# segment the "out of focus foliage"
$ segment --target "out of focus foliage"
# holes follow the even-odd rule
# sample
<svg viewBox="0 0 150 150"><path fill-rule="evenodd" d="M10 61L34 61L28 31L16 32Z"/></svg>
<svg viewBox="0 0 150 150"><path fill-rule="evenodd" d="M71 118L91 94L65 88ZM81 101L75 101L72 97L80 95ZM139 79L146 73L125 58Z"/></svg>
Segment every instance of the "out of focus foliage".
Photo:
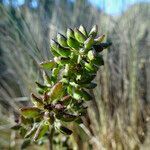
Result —
<svg viewBox="0 0 150 150"><path fill-rule="evenodd" d="M84 120L84 125L80 129L76 126L70 127L76 132L71 135L70 147L76 149L123 149L148 149L150 146L149 140L150 136L150 52L150 20L148 19L150 15L150 3L142 3L134 5L124 12L121 16L115 17L110 16L89 4L87 0L77 0L73 2L66 0L48 0L38 1L37 6L34 5L32 0L25 0L24 4L20 6L16 5L15 1L10 0L8 5L5 0L1 0L0 3L0 149L7 149L11 148L18 149L23 142L18 135L9 128L16 123L14 121L18 122L18 109L23 106L31 105L29 99L30 92L35 92L35 80L42 81L42 73L38 63L52 58L49 48L50 44L49 41L56 33L56 31L63 32L69 27L74 27L82 24L89 29L93 24L97 24L100 28L99 32L110 35L106 39L113 42L111 49L103 53L105 64L102 70L99 70L95 82L99 85L91 92L95 97L95 101L88 102L88 120ZM62 140L69 141L60 136L60 139L56 139L56 143ZM37 149L36 145L32 145L28 149ZM37 148L44 148L48 146L45 145ZM27 140L23 146L29 142Z"/></svg>

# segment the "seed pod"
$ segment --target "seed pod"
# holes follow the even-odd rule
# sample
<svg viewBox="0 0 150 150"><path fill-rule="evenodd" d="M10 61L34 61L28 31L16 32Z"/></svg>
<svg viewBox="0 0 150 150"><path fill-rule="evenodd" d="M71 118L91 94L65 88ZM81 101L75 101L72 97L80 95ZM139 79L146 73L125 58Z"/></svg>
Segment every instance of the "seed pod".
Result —
<svg viewBox="0 0 150 150"><path fill-rule="evenodd" d="M89 49L93 46L94 42L94 39L91 35L84 43L84 47L85 49Z"/></svg>
<svg viewBox="0 0 150 150"><path fill-rule="evenodd" d="M41 111L41 110L36 107L25 107L20 109L22 115L26 118L31 118L38 117L40 115Z"/></svg>
<svg viewBox="0 0 150 150"><path fill-rule="evenodd" d="M95 50L90 50L87 55L88 59L91 61L92 60L96 57L96 53Z"/></svg>
<svg viewBox="0 0 150 150"><path fill-rule="evenodd" d="M84 42L86 39L85 35L76 28L74 30L74 34L77 41L81 43L85 43Z"/></svg>
<svg viewBox="0 0 150 150"><path fill-rule="evenodd" d="M62 114L58 113L56 116L56 118L62 121L67 122L71 122L78 118L79 117L71 114L63 113Z"/></svg>
<svg viewBox="0 0 150 150"><path fill-rule="evenodd" d="M67 31L67 38L71 38L70 37L74 38L74 31L70 28L68 28Z"/></svg>
<svg viewBox="0 0 150 150"><path fill-rule="evenodd" d="M96 37L98 32L98 26L96 25L94 25L91 30L89 34L89 36L92 35L94 37Z"/></svg>
<svg viewBox="0 0 150 150"><path fill-rule="evenodd" d="M45 134L49 129L49 125L44 122L41 122L41 123L35 133L34 138L33 136L33 141L36 141L45 135Z"/></svg>
<svg viewBox="0 0 150 150"><path fill-rule="evenodd" d="M59 32L57 35L57 40L59 44L63 47L68 47L67 42L67 38L61 34Z"/></svg>
<svg viewBox="0 0 150 150"><path fill-rule="evenodd" d="M72 133L72 131L64 126L60 125L60 126L56 128L62 133L66 135L71 135Z"/></svg>
<svg viewBox="0 0 150 150"><path fill-rule="evenodd" d="M40 98L36 97L32 92L30 97L31 97L32 104L33 103L36 107L41 108L42 108L44 104L43 105L43 101L42 98Z"/></svg>
<svg viewBox="0 0 150 150"><path fill-rule="evenodd" d="M67 44L72 48L78 50L80 47L80 43L79 45L78 41L71 37L67 39Z"/></svg>
<svg viewBox="0 0 150 150"><path fill-rule="evenodd" d="M59 82L57 83L53 86L51 90L48 94L50 96L51 100L56 100L61 99L64 93L64 87L62 82Z"/></svg>
<svg viewBox="0 0 150 150"><path fill-rule="evenodd" d="M40 66L41 66L45 69L51 69L55 67L56 65L57 64L53 61L52 60L48 61L45 61L41 63L40 62Z"/></svg>
<svg viewBox="0 0 150 150"><path fill-rule="evenodd" d="M94 40L95 44L100 44L102 41L103 43L103 41L105 37L105 35L102 35L100 36Z"/></svg>
<svg viewBox="0 0 150 150"><path fill-rule="evenodd" d="M110 45L111 47L111 43L107 43L109 42L105 43L102 43L97 45L93 45L93 48L97 51L95 52L100 52L109 47Z"/></svg>
<svg viewBox="0 0 150 150"><path fill-rule="evenodd" d="M88 35L86 30L84 26L80 25L79 27L79 31L85 35L87 38Z"/></svg>
<svg viewBox="0 0 150 150"><path fill-rule="evenodd" d="M30 137L34 134L37 129L38 125L36 124L34 124L32 128L25 134L25 138L29 138Z"/></svg>

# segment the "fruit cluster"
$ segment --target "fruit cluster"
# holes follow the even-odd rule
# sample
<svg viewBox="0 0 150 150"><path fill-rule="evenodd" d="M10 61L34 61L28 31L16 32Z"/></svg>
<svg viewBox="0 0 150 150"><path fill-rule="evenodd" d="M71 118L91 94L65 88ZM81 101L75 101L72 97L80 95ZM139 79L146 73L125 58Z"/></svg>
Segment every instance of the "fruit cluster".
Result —
<svg viewBox="0 0 150 150"><path fill-rule="evenodd" d="M102 55L98 54L104 49L107 48L112 44L108 43L103 43L104 35L97 37L98 30L96 25L92 28L89 34L82 25L80 27L73 30L69 28L65 36L59 33L57 35L57 40L51 40L51 47L50 49L55 59L48 61L43 62L40 64L46 71L43 72L44 84L36 83L38 92L41 96L37 96L31 93L31 99L34 105L35 106L29 107L25 107L20 109L21 117L21 124L17 125L20 130L24 127L24 137L26 138L30 137L35 141L39 139L49 132L51 127L56 129L56 130L68 135L69 135L73 132L66 127L66 122L73 122L82 123L81 116L85 116L86 110L85 101L92 100L92 96L89 94L88 89L93 89L98 85L92 81L96 76L99 66L103 65L104 63ZM51 76L46 73L50 72Z"/></svg>

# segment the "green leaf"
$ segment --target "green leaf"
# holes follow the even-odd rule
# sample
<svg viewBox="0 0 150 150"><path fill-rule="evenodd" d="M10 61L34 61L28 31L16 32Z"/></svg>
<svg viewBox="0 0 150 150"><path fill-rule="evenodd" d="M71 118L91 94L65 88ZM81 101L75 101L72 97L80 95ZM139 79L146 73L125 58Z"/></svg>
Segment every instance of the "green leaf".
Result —
<svg viewBox="0 0 150 150"><path fill-rule="evenodd" d="M58 77L58 76L60 69L61 68L54 68L52 71L52 76L57 77Z"/></svg>
<svg viewBox="0 0 150 150"><path fill-rule="evenodd" d="M86 84L80 85L83 87L89 89L94 89L97 85L98 84L92 82L88 84Z"/></svg>
<svg viewBox="0 0 150 150"><path fill-rule="evenodd" d="M74 38L74 31L70 28L68 28L67 31L67 38L71 38L70 37Z"/></svg>
<svg viewBox="0 0 150 150"><path fill-rule="evenodd" d="M53 86L51 90L48 94L49 95L51 100L57 100L62 98L64 93L64 87L62 82L59 82L57 83Z"/></svg>
<svg viewBox="0 0 150 150"><path fill-rule="evenodd" d="M28 125L33 123L34 122L33 118L25 118L22 114L20 118L21 119L21 123L25 125Z"/></svg>
<svg viewBox="0 0 150 150"><path fill-rule="evenodd" d="M24 137L27 131L27 129L26 128L22 126L19 131L20 135L23 137Z"/></svg>
<svg viewBox="0 0 150 150"><path fill-rule="evenodd" d="M59 54L51 47L50 50L52 52L53 56L58 57L61 55Z"/></svg>
<svg viewBox="0 0 150 150"><path fill-rule="evenodd" d="M86 37L88 36L87 32L84 26L82 25L79 26L79 31L83 33Z"/></svg>
<svg viewBox="0 0 150 150"><path fill-rule="evenodd" d="M31 141L30 139L25 139L21 145L21 149L25 149L26 148L30 145Z"/></svg>
<svg viewBox="0 0 150 150"><path fill-rule="evenodd" d="M50 86L52 83L51 79L45 71L43 71L43 75L44 83L45 85Z"/></svg>
<svg viewBox="0 0 150 150"><path fill-rule="evenodd" d="M87 56L89 60L93 60L96 56L96 54L95 50L90 50L87 55Z"/></svg>
<svg viewBox="0 0 150 150"><path fill-rule="evenodd" d="M68 47L67 42L67 38L63 35L59 33L57 35L57 40L59 44L63 47Z"/></svg>
<svg viewBox="0 0 150 150"><path fill-rule="evenodd" d="M85 69L90 73L96 73L98 69L98 67L97 67L91 63L85 63Z"/></svg>
<svg viewBox="0 0 150 150"><path fill-rule="evenodd" d="M84 90L82 90L82 99L86 101L92 100L93 97L87 92Z"/></svg>
<svg viewBox="0 0 150 150"><path fill-rule="evenodd" d="M45 69L51 69L55 67L56 65L57 64L53 61L52 60L48 61L45 61L41 63L40 62L40 66L41 66Z"/></svg>
<svg viewBox="0 0 150 150"><path fill-rule="evenodd" d="M39 98L32 93L31 94L31 100L35 106L40 107L40 108L43 107L44 104L42 98Z"/></svg>
<svg viewBox="0 0 150 150"><path fill-rule="evenodd" d="M49 87L41 84L37 82L35 82L37 86L37 90L39 94L43 94L49 90Z"/></svg>
<svg viewBox="0 0 150 150"><path fill-rule="evenodd" d="M48 123L43 121L43 123L42 121L35 133L34 138L33 136L33 141L36 141L45 135L45 134L49 129L49 124Z"/></svg>
<svg viewBox="0 0 150 150"><path fill-rule="evenodd" d="M10 128L14 130L19 130L22 126L19 124L17 124L13 126Z"/></svg>
<svg viewBox="0 0 150 150"><path fill-rule="evenodd" d="M66 135L71 135L72 133L72 131L66 127L61 125L60 126L56 128L62 133Z"/></svg>
<svg viewBox="0 0 150 150"><path fill-rule="evenodd" d="M38 117L40 115L41 111L41 110L36 107L25 107L20 109L22 115L26 118L31 118Z"/></svg>
<svg viewBox="0 0 150 150"><path fill-rule="evenodd" d="M104 43L93 45L93 49L94 48L96 52L100 52L109 47L109 45L110 47L112 43L108 42Z"/></svg>
<svg viewBox="0 0 150 150"><path fill-rule="evenodd" d="M100 36L94 40L95 44L100 44L102 41L103 43L103 41L105 37L105 35L102 35Z"/></svg>
<svg viewBox="0 0 150 150"><path fill-rule="evenodd" d="M91 35L84 43L84 48L87 49L91 49L92 45L93 47L94 41L94 39Z"/></svg>
<svg viewBox="0 0 150 150"><path fill-rule="evenodd" d="M104 65L104 61L102 56L101 55L97 55L92 61L92 63L98 66Z"/></svg>
<svg viewBox="0 0 150 150"><path fill-rule="evenodd" d="M35 123L32 128L25 134L25 138L29 138L30 137L34 134L38 127L37 123L36 125Z"/></svg>
<svg viewBox="0 0 150 150"><path fill-rule="evenodd" d="M62 47L61 45L58 45L56 50L58 54L59 53L62 57L69 57L71 54L71 52L69 48Z"/></svg>
<svg viewBox="0 0 150 150"><path fill-rule="evenodd" d="M62 114L58 113L56 116L56 118L61 120L62 121L67 122L71 122L78 118L79 117L71 114L63 113Z"/></svg>
<svg viewBox="0 0 150 150"><path fill-rule="evenodd" d="M76 28L74 30L74 34L77 41L81 43L84 43L85 39L86 41L86 36Z"/></svg>
<svg viewBox="0 0 150 150"><path fill-rule="evenodd" d="M67 44L72 48L76 50L77 50L81 47L80 46L79 42L75 39L71 37L67 39Z"/></svg>
<svg viewBox="0 0 150 150"><path fill-rule="evenodd" d="M94 25L91 30L89 34L89 36L92 35L94 37L96 37L98 32L98 26L96 25Z"/></svg>

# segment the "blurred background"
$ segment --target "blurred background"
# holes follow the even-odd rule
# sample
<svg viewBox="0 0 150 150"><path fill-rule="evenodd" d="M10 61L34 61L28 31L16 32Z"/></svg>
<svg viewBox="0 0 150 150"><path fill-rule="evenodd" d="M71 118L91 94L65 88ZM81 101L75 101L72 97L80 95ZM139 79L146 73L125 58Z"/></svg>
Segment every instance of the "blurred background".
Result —
<svg viewBox="0 0 150 150"><path fill-rule="evenodd" d="M105 65L99 69L95 82L99 85L93 90L96 100L88 104L88 111L90 119L86 125L88 130L84 132L76 126L73 125L74 133L71 137L71 141L67 149L80 150L97 150L101 149L112 150L150 150L150 1L148 0L0 0L0 149L5 150L10 149L19 150L23 141L16 132L9 128L15 124L15 119L17 118L18 110L21 106L30 105L30 93L35 91L35 81L42 81L42 71L37 63L42 61L52 59L50 51L50 39L55 37L57 32L65 33L68 27L74 28L82 24L89 30L96 23L99 28L99 34L106 34L107 40L113 43L110 49L103 51ZM46 149L46 145L38 146L32 144L26 149Z"/></svg>

